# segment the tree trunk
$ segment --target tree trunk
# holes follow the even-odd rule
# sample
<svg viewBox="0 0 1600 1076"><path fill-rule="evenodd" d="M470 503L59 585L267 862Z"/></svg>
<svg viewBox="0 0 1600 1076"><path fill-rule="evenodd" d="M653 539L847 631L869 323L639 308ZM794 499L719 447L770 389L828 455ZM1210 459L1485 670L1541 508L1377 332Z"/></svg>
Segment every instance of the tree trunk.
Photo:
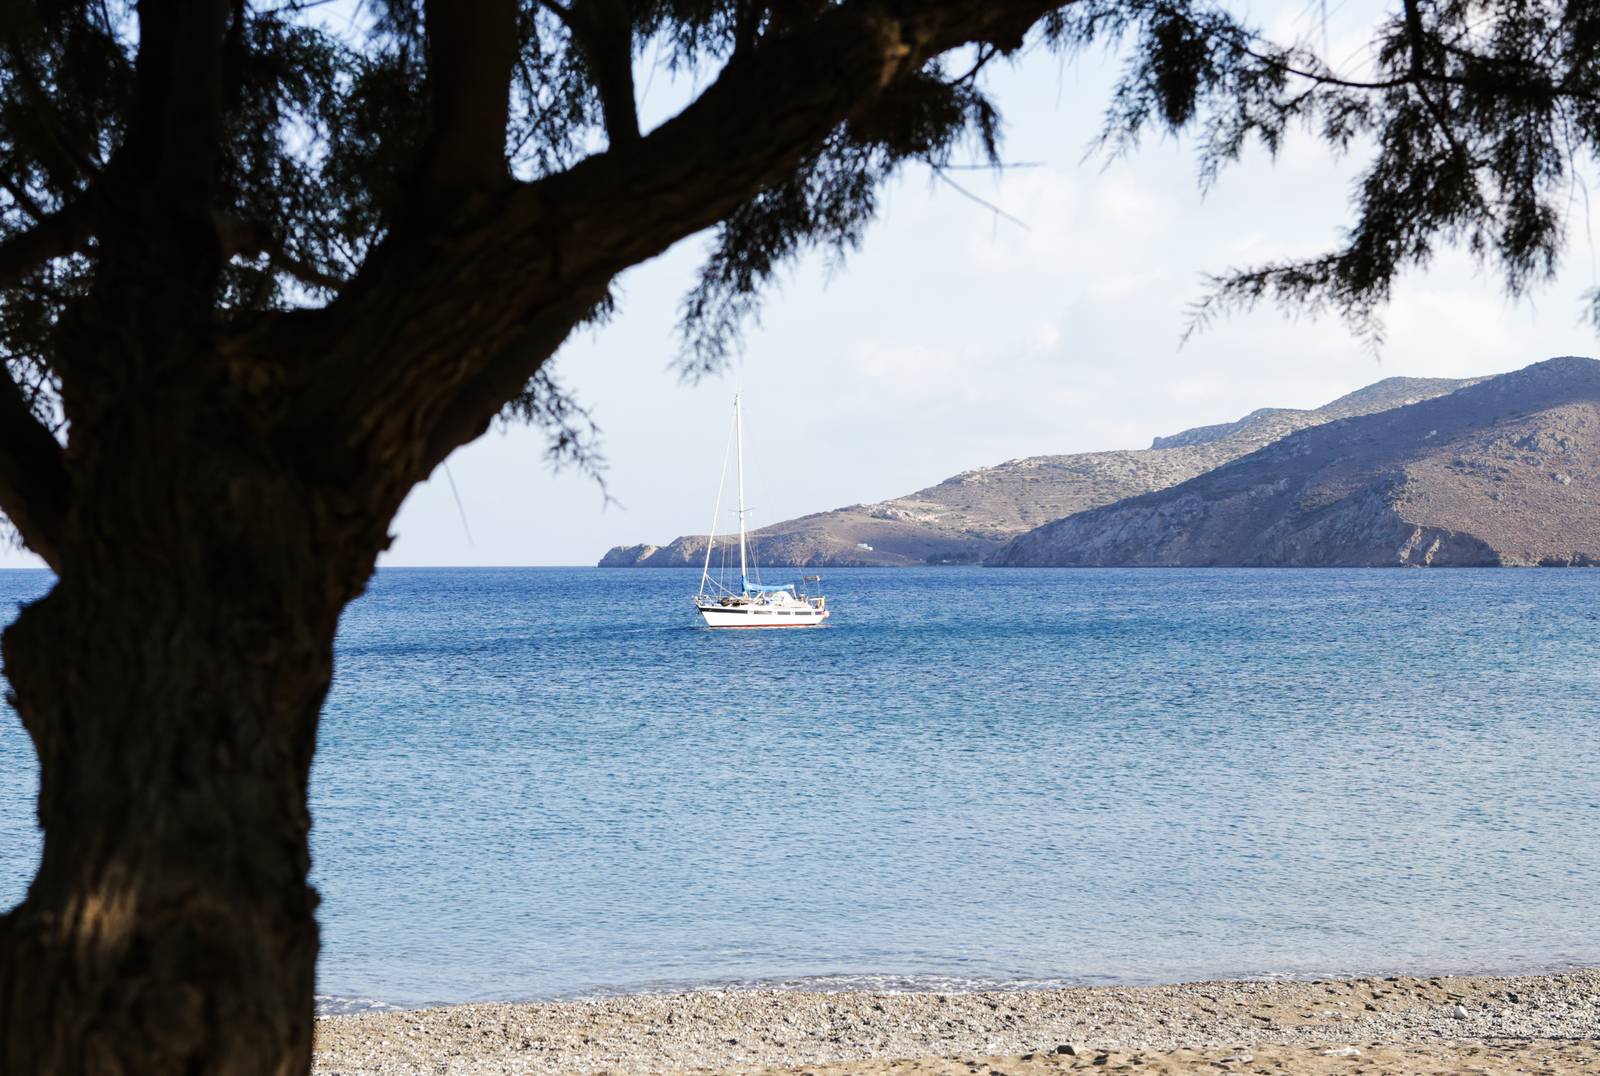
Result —
<svg viewBox="0 0 1600 1076"><path fill-rule="evenodd" d="M309 870L306 788L339 613L364 585L403 496L456 446L478 435L604 294L615 275L720 220L801 165L839 126L942 51L980 40L1010 51L1054 0L832 4L729 67L687 110L640 139L628 108L626 36L609 35L611 149L533 183L512 183L504 155L516 3L430 4L429 90L437 124L411 200L383 222L357 276L324 309L248 313L220 300L227 251L215 211L254 203L220 159L239 139L224 116L224 33L246 4L140 0L136 76L119 146L91 185L92 250L77 211L6 251L12 271L76 251L93 264L89 289L61 285L64 308L47 345L71 439L66 447L31 417L16 385L0 405L0 498L28 541L58 571L57 587L4 631L3 654L16 708L40 755L43 863L24 903L0 920L0 1074L295 1074L309 1070L317 935Z"/></svg>
<svg viewBox="0 0 1600 1076"><path fill-rule="evenodd" d="M154 430L172 410L150 409L142 430L125 429L81 471L76 533L51 594L26 609L4 636L4 658L17 709L41 757L39 819L45 838L41 868L25 900L0 925L0 1073L287 1074L308 1072L312 1045L317 896L309 886L307 783L319 711L331 679L333 639L339 612L365 581L378 548L374 543L331 540L325 499L262 463L261 445L203 420L181 440Z"/></svg>

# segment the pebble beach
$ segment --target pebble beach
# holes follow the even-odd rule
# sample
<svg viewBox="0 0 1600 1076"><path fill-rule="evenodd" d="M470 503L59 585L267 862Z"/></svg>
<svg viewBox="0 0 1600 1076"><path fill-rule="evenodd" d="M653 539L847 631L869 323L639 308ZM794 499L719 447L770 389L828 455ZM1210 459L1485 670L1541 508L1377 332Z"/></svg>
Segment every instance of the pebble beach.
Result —
<svg viewBox="0 0 1600 1076"><path fill-rule="evenodd" d="M1600 969L1513 977L1387 977L1341 980L1204 982L1152 987L1107 987L941 994L750 990L641 995L542 1003L482 1003L413 1011L320 1017L318 1021L315 1072L322 1076L461 1076L562 1073L695 1073L934 1074L956 1076L1095 1071L1159 1073L1600 1073Z"/></svg>

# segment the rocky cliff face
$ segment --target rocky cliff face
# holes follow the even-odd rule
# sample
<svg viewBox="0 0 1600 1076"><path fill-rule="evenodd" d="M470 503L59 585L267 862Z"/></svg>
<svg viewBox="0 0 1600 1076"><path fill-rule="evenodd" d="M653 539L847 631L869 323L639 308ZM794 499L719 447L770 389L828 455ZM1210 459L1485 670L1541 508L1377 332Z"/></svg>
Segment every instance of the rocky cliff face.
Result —
<svg viewBox="0 0 1600 1076"><path fill-rule="evenodd" d="M1293 432L1333 420L1386 410L1453 391L1474 382L1444 379L1390 378L1312 410L1271 409L1254 412L1233 423L1193 429L1155 440L1152 449L1032 457L968 471L904 497L814 514L763 528L753 533L760 564L780 566L831 567L982 562L1019 534L1061 517L1176 485L1250 453ZM698 567L705 559L706 536L683 536L665 546L618 546L604 554L600 566Z"/></svg>
<svg viewBox="0 0 1600 1076"><path fill-rule="evenodd" d="M1445 396L1306 428L1179 485L1068 516L1018 536L989 560L998 566L1319 566L1592 564L1600 561L1600 361L1564 357L1476 383Z"/></svg>

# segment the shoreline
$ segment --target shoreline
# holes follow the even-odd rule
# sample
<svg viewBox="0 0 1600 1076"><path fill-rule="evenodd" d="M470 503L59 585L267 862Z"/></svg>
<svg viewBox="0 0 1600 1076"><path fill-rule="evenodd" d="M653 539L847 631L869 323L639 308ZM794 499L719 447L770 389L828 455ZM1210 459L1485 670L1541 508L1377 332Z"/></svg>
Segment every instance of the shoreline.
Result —
<svg viewBox="0 0 1600 1076"><path fill-rule="evenodd" d="M1306 984L1403 979L1425 981L1440 979L1487 980L1538 979L1571 975L1600 974L1600 958L1581 959L1569 954L1546 958L1492 962L1436 962L1395 966L1361 966L1292 970L1220 969L1195 973L1067 976L936 973L927 971L887 972L846 971L695 979L653 979L624 984L606 982L521 997L485 997L456 1000L421 999L393 1000L362 994L317 993L315 1018L420 1012L486 1004L527 1008L660 997L685 997L703 994L932 995L1008 994L1113 989L1135 990L1208 984Z"/></svg>
<svg viewBox="0 0 1600 1076"><path fill-rule="evenodd" d="M1446 1071L1600 1073L1600 968L1537 975L1214 981L1152 986L1108 986L941 993L812 992L792 990L702 990L684 993L624 995L560 1002L478 1003L421 1010L318 1017L315 1071L323 1076L387 1076L405 1074L780 1072L799 1066L820 1073L1040 1072L1128 1066L1146 1071L1442 1072Z"/></svg>

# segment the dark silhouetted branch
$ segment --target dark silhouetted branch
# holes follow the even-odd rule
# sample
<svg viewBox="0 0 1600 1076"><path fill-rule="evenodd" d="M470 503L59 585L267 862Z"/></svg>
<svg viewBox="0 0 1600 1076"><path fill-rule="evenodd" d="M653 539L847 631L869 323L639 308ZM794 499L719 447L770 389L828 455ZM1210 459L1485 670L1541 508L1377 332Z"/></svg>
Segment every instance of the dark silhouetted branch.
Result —
<svg viewBox="0 0 1600 1076"><path fill-rule="evenodd" d="M255 355L315 355L283 435L314 466L356 489L377 474L387 480L372 511L388 512L457 445L478 435L605 296L614 275L719 222L756 194L790 175L845 121L878 103L884 90L940 54L975 41L1017 47L1031 25L1062 0L849 0L782 35L762 39L745 63L729 64L693 104L634 143L594 155L561 173L484 194L424 232L414 215L405 232L393 232L326 309L257 320L231 345Z"/></svg>
<svg viewBox="0 0 1600 1076"><path fill-rule="evenodd" d="M738 0L736 7L733 58L742 58L756 46L764 7L758 0Z"/></svg>
<svg viewBox="0 0 1600 1076"><path fill-rule="evenodd" d="M16 182L10 177L0 177L0 184L11 196L16 205L22 208L36 222L43 220L49 213L26 191L22 185Z"/></svg>
<svg viewBox="0 0 1600 1076"><path fill-rule="evenodd" d="M344 279L324 271L289 252L266 225L215 212L213 217L222 254L225 259L240 256L247 257L265 255L272 267L305 284L318 288L336 291L346 285Z"/></svg>
<svg viewBox="0 0 1600 1076"><path fill-rule="evenodd" d="M275 247L267 252L270 263L275 268L302 283L314 287L337 292L348 282L342 278L326 272L294 256L280 247Z"/></svg>
<svg viewBox="0 0 1600 1076"><path fill-rule="evenodd" d="M448 449L481 431L604 294L613 276L722 219L758 191L792 173L845 120L876 102L884 88L946 51L973 42L1019 47L1027 28L1060 0L994 4L988 0L851 0L787 34L763 40L746 63L731 64L693 104L637 142L589 158L563 173L508 188L426 241L392 239L332 305L314 315L264 321L253 347L261 353L323 355L293 432L306 444L354 456L335 465L343 469L377 461L407 482L426 475ZM342 431L338 445L326 445L327 431Z"/></svg>
<svg viewBox="0 0 1600 1076"><path fill-rule="evenodd" d="M421 173L427 197L496 187L509 181L505 150L511 80L517 49L516 0L429 0L424 11L428 56L428 86L432 104L433 131L423 153Z"/></svg>
<svg viewBox="0 0 1600 1076"><path fill-rule="evenodd" d="M59 548L71 498L71 481L65 467L62 447L29 408L18 385L9 374L0 374L0 506L28 547L54 569L60 568Z"/></svg>
<svg viewBox="0 0 1600 1076"><path fill-rule="evenodd" d="M626 0L573 0L566 20L586 60L601 101L604 123L611 146L616 147L637 141L640 136L632 68L633 23Z"/></svg>
<svg viewBox="0 0 1600 1076"><path fill-rule="evenodd" d="M93 235L94 216L88 201L79 201L45 216L30 228L0 241L0 287L11 285L35 268L47 262L82 250Z"/></svg>

